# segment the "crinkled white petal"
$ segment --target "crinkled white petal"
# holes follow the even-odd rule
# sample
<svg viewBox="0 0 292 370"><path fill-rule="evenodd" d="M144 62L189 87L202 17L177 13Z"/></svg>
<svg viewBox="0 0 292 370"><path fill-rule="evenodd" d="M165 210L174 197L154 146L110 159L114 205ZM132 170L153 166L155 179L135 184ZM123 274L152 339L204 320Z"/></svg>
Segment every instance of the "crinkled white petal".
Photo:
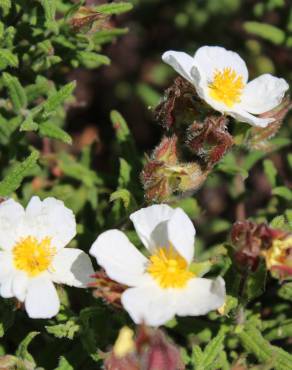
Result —
<svg viewBox="0 0 292 370"><path fill-rule="evenodd" d="M174 317L175 313L175 305L174 296L170 290L162 289L154 282L146 285L128 289L122 294L121 301L124 308L129 314L134 322L138 324L144 323L151 326L157 326L162 325Z"/></svg>
<svg viewBox="0 0 292 370"><path fill-rule="evenodd" d="M216 46L203 46L197 50L194 56L194 64L198 69L201 75L205 76L208 82L212 82L214 75L217 71L221 71L225 68L229 68L233 69L236 73L242 76L244 84L248 79L248 70L244 61L236 52L230 51L222 47Z"/></svg>
<svg viewBox="0 0 292 370"><path fill-rule="evenodd" d="M190 82L193 83L192 77L190 72L192 67L194 64L194 58L183 52L171 51L166 51L162 56L163 61L168 64L179 74Z"/></svg>
<svg viewBox="0 0 292 370"><path fill-rule="evenodd" d="M191 316L204 315L213 310L217 309L224 304L225 298L225 284L224 280L220 276L216 280L212 280L203 278L194 278L190 280L185 288L177 291L176 310L176 314L180 316Z"/></svg>
<svg viewBox="0 0 292 370"><path fill-rule="evenodd" d="M12 199L10 199L1 203L0 204L0 247L3 249L11 249L14 245L19 235L18 231L22 222L24 215L24 211L23 207Z"/></svg>
<svg viewBox="0 0 292 370"><path fill-rule="evenodd" d="M169 241L167 233L166 221L168 221L175 212L172 208L165 204L158 205L153 205L139 210L130 215L130 218L134 225L136 231L139 237L147 249L151 251L158 246L162 247L167 246Z"/></svg>
<svg viewBox="0 0 292 370"><path fill-rule="evenodd" d="M16 272L13 278L12 287L13 294L19 301L23 302L25 299L27 291L27 287L29 282L29 279L26 273L18 271L20 272Z"/></svg>
<svg viewBox="0 0 292 370"><path fill-rule="evenodd" d="M11 298L14 296L12 288L14 273L7 275L2 279L1 284L0 291L0 295L4 298Z"/></svg>
<svg viewBox="0 0 292 370"><path fill-rule="evenodd" d="M41 276L30 280L27 290L27 294L25 298L25 307L29 317L32 318L51 318L55 316L58 312L60 307L60 302L55 288L53 284L47 276Z"/></svg>
<svg viewBox="0 0 292 370"><path fill-rule="evenodd" d="M286 92L289 88L288 83L282 78L278 78L273 76L269 74L264 74L248 83L244 90L240 105L242 109L250 113L255 114L259 114L264 113L278 106L281 102Z"/></svg>
<svg viewBox="0 0 292 370"><path fill-rule="evenodd" d="M94 274L94 271L89 257L86 253L79 249L67 248L59 250L57 254L54 258L50 269L50 273L51 277L54 282L76 287L86 287L92 280L91 276Z"/></svg>
<svg viewBox="0 0 292 370"><path fill-rule="evenodd" d="M265 127L270 123L274 121L274 119L272 118L260 118L253 115L239 108L237 108L228 114L231 116L238 120L238 121L243 122L249 123L250 125L264 128Z"/></svg>
<svg viewBox="0 0 292 370"><path fill-rule="evenodd" d="M103 267L110 278L122 284L130 286L137 286L142 279L148 261L128 239L125 234L118 230L109 230L99 235L99 236L90 249L90 254L96 258L99 265Z"/></svg>
<svg viewBox="0 0 292 370"><path fill-rule="evenodd" d="M23 237L31 235L39 239L40 240L46 237L52 237L52 244L56 249L62 248L68 244L76 234L76 224L75 217L72 211L64 205L62 201L50 197L45 199L42 201L37 197L33 197L30 201L26 209L25 220L23 227Z"/></svg>
<svg viewBox="0 0 292 370"><path fill-rule="evenodd" d="M184 257L189 264L192 260L194 255L194 248L195 236L196 232L193 224L190 219L186 214L181 208L176 208L173 214L167 223L168 235L169 242L171 243L180 255Z"/></svg>

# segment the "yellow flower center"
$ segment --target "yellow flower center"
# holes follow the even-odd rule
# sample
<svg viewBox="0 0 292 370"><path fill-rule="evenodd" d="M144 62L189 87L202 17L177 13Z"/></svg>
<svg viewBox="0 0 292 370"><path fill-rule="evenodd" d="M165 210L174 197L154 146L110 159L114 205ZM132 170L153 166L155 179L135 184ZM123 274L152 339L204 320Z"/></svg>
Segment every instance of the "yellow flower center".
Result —
<svg viewBox="0 0 292 370"><path fill-rule="evenodd" d="M232 107L235 103L239 103L242 93L244 87L243 76L239 75L232 69L229 67L220 71L216 70L214 74L213 81L209 85L209 94L213 99L223 103L228 107Z"/></svg>
<svg viewBox="0 0 292 370"><path fill-rule="evenodd" d="M25 271L30 277L36 276L48 269L51 264L53 258L56 253L56 249L51 245L51 238L47 237L39 241L33 236L28 236L28 237L21 239L14 247L12 251L13 257L14 266L19 270Z"/></svg>
<svg viewBox="0 0 292 370"><path fill-rule="evenodd" d="M148 273L157 281L161 288L165 289L170 288L184 288L188 280L195 276L192 272L188 270L188 265L185 259L175 251L173 247L169 248L158 248L155 254L150 257L150 263L147 269Z"/></svg>

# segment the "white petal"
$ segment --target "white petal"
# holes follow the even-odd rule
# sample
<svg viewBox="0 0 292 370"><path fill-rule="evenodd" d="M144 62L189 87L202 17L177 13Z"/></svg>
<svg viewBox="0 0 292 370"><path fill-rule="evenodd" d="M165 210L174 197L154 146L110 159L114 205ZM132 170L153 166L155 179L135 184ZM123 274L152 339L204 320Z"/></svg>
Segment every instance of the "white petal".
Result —
<svg viewBox="0 0 292 370"><path fill-rule="evenodd" d="M2 251L0 251L0 282L4 279L5 279L7 275L11 275L14 270L13 262L12 260L12 256L10 252Z"/></svg>
<svg viewBox="0 0 292 370"><path fill-rule="evenodd" d="M99 235L99 236L90 249L90 254L96 258L99 265L103 267L110 278L122 284L130 286L136 286L142 278L148 261L128 239L125 234L118 230L109 230Z"/></svg>
<svg viewBox="0 0 292 370"><path fill-rule="evenodd" d="M8 274L10 275L6 275L5 278L2 279L1 284L0 291L0 295L4 298L11 298L14 296L12 288L13 278L14 277L13 274Z"/></svg>
<svg viewBox="0 0 292 370"><path fill-rule="evenodd" d="M167 223L168 234L168 238L171 243L179 253L179 254L185 258L188 263L192 261L194 254L195 229L190 219L182 209L176 208L174 212L170 219Z"/></svg>
<svg viewBox="0 0 292 370"><path fill-rule="evenodd" d="M216 309L223 305L225 300L225 284L224 280L220 276L216 280L212 280L203 278L195 278L190 280L187 285L186 288L180 291L178 289L177 301L176 314L180 316L191 316L204 315L211 311Z"/></svg>
<svg viewBox="0 0 292 370"><path fill-rule="evenodd" d="M41 240L46 237L52 237L52 245L58 249L67 245L76 234L76 224L75 217L72 211L65 206L63 202L54 198L46 198L43 202L37 197L33 197L26 208L26 217L24 230L24 234L32 235Z"/></svg>
<svg viewBox="0 0 292 370"><path fill-rule="evenodd" d="M154 283L147 285L128 289L122 294L121 301L123 306L136 324L144 323L151 326L157 326L162 325L174 317L175 313L175 303L173 300L173 295L170 290L161 289Z"/></svg>
<svg viewBox="0 0 292 370"><path fill-rule="evenodd" d="M145 246L147 248L151 251L158 246L167 246L169 241L167 233L166 223L165 222L169 220L174 213L174 209L165 204L161 204L159 205L153 205L139 210L130 215L130 218L133 223L137 233L139 237Z"/></svg>
<svg viewBox="0 0 292 370"><path fill-rule="evenodd" d="M24 215L24 211L23 207L12 199L10 199L1 203L0 204L0 247L3 249L11 249L14 245L17 240L18 236L18 229L23 219Z"/></svg>
<svg viewBox="0 0 292 370"><path fill-rule="evenodd" d="M81 287L86 287L91 280L90 276L94 275L94 272L89 256L80 249L65 248L60 250L59 250L53 261L51 272L51 276L53 281L57 283L65 284L70 286Z"/></svg>
<svg viewBox="0 0 292 370"><path fill-rule="evenodd" d="M30 280L28 287L27 294L25 300L25 307L29 317L32 318L51 318L57 314L60 306L60 302L55 288L52 282L46 277L40 277Z"/></svg>
<svg viewBox="0 0 292 370"><path fill-rule="evenodd" d="M274 119L272 118L260 118L253 115L239 108L235 108L232 112L229 112L229 115L233 117L239 121L248 123L253 126L262 127L264 128L265 127L270 123L274 121Z"/></svg>
<svg viewBox="0 0 292 370"><path fill-rule="evenodd" d="M286 92L289 88L289 86L285 80L281 78L277 78L269 74L264 74L259 77L255 79L248 83L244 91L240 105L242 109L250 113L257 114L264 113L278 106L281 102Z"/></svg>
<svg viewBox="0 0 292 370"><path fill-rule="evenodd" d="M196 65L200 72L200 74L204 74L209 82L211 82L214 76L214 74L217 70L221 71L225 68L230 68L234 70L238 74L242 76L244 82L248 81L248 72L246 64L242 58L235 52L224 49L226 48L215 46L203 46L196 51L194 58L194 65Z"/></svg>
<svg viewBox="0 0 292 370"><path fill-rule="evenodd" d="M12 288L13 294L19 301L23 302L25 299L26 294L27 292L27 288L29 281L29 280L26 274L22 272L17 272L14 276L12 284Z"/></svg>
<svg viewBox="0 0 292 370"><path fill-rule="evenodd" d="M194 59L190 56L187 54L183 52L171 51L166 51L162 56L163 61L168 64L179 74L190 82L193 83L191 74L190 73L191 69L194 64Z"/></svg>

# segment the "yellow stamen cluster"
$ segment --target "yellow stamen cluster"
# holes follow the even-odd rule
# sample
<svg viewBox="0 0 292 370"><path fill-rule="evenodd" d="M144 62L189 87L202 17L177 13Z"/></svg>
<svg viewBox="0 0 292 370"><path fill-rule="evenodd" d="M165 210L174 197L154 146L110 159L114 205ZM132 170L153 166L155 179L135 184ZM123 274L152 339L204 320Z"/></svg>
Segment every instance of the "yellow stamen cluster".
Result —
<svg viewBox="0 0 292 370"><path fill-rule="evenodd" d="M186 260L180 255L175 251L173 247L168 248L158 248L155 254L150 257L150 263L147 269L148 273L157 281L161 288L165 289L170 288L184 288L188 280L195 276L192 272L188 270L188 265Z"/></svg>
<svg viewBox="0 0 292 370"><path fill-rule="evenodd" d="M243 77L239 75L232 69L230 67L226 68L221 71L216 70L214 74L213 81L209 85L209 94L213 99L225 104L226 106L231 107L235 104L240 102L240 100L244 86Z"/></svg>
<svg viewBox="0 0 292 370"><path fill-rule="evenodd" d="M56 249L51 246L51 238L47 237L39 241L33 236L28 236L28 237L21 239L14 247L12 251L13 257L14 266L19 270L25 271L30 277L35 277L49 268L51 264L53 258L56 253Z"/></svg>
<svg viewBox="0 0 292 370"><path fill-rule="evenodd" d="M262 255L265 257L267 269L269 269L269 270L274 266L279 266L285 264L287 255L287 249L292 248L292 237L288 237L287 239L281 240L277 239L273 241L272 246L267 250L262 252Z"/></svg>

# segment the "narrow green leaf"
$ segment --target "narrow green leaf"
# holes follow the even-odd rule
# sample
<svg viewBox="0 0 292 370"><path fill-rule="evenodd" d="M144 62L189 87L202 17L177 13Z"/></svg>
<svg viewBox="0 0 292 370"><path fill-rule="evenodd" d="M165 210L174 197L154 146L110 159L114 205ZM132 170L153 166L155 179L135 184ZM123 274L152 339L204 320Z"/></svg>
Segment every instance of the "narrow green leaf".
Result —
<svg viewBox="0 0 292 370"><path fill-rule="evenodd" d="M25 108L27 104L27 100L25 92L18 79L18 78L15 77L6 72L4 72L2 76L4 84L8 90L9 96L12 102L14 108L16 112L18 112L23 108Z"/></svg>
<svg viewBox="0 0 292 370"><path fill-rule="evenodd" d="M273 43L277 45L279 45L283 43L285 39L285 32L278 28L270 24L260 22L256 22L250 21L249 22L245 22L243 26L244 26L245 31L246 31L260 37Z"/></svg>
<svg viewBox="0 0 292 370"><path fill-rule="evenodd" d="M286 200L291 201L292 199L292 191L286 187L284 186L281 186L277 187L272 190L272 194L280 197L285 199Z"/></svg>
<svg viewBox="0 0 292 370"><path fill-rule="evenodd" d="M248 353L253 353L257 358L260 363L265 363L271 366L276 370L292 370L292 356L283 350L275 346L273 346L266 340L264 338L258 329L252 324L248 324L245 328L237 333L240 340L243 346Z"/></svg>
<svg viewBox="0 0 292 370"><path fill-rule="evenodd" d="M67 144L72 144L72 139L70 135L61 128L52 123L48 122L44 122L39 125L39 132L41 136L59 140Z"/></svg>
<svg viewBox="0 0 292 370"><path fill-rule="evenodd" d="M136 201L130 192L126 189L119 189L111 194L110 199L111 203L112 202L118 199L121 199L123 202L125 209L130 212L131 211L135 209L136 209L137 205Z"/></svg>
<svg viewBox="0 0 292 370"><path fill-rule="evenodd" d="M292 282L288 282L284 284L283 284L279 290L278 289L278 294L281 298L289 301L292 302Z"/></svg>
<svg viewBox="0 0 292 370"><path fill-rule="evenodd" d="M35 362L33 358L29 352L28 351L28 347L31 342L39 333L39 332L34 331L36 332L30 332L21 343L20 343L16 352L16 356L24 360L26 360L33 364L35 364Z"/></svg>
<svg viewBox="0 0 292 370"><path fill-rule="evenodd" d="M13 67L17 67L19 62L18 59L17 55L13 54L9 49L0 49L0 70L3 69L7 68L8 66Z"/></svg>
<svg viewBox="0 0 292 370"><path fill-rule="evenodd" d="M41 4L43 7L45 15L46 22L45 23L46 27L51 30L55 32L58 30L57 24L55 20L56 11L57 7L57 1L55 0L40 0Z"/></svg>
<svg viewBox="0 0 292 370"><path fill-rule="evenodd" d="M47 332L53 335L58 338L67 338L71 340L73 339L80 329L80 325L77 324L75 320L69 320L65 323L50 326L46 326L46 328Z"/></svg>
<svg viewBox="0 0 292 370"><path fill-rule="evenodd" d="M64 86L58 91L49 96L47 100L43 105L44 112L42 116L47 117L51 114L56 111L57 108L62 104L69 98L72 96L73 90L74 90L76 86L76 82L74 81L69 83Z"/></svg>
<svg viewBox="0 0 292 370"><path fill-rule="evenodd" d="M110 60L107 56L93 52L89 51L81 51L77 53L77 58L81 64L87 68L96 68L100 66L101 65L108 65L110 64Z"/></svg>
<svg viewBox="0 0 292 370"><path fill-rule="evenodd" d="M11 168L9 172L4 179L0 183L0 196L8 196L19 188L23 180L30 172L36 165L36 163L39 157L39 152L33 151L24 161L15 165Z"/></svg>
<svg viewBox="0 0 292 370"><path fill-rule="evenodd" d="M98 12L109 15L115 15L123 13L129 11L133 8L133 5L127 2L118 2L116 3L114 2L110 4L105 4L95 7L95 10Z"/></svg>
<svg viewBox="0 0 292 370"><path fill-rule="evenodd" d="M276 182L277 170L272 161L268 159L266 160L264 160L263 164L264 168L264 171L267 178L269 182L272 187L276 186Z"/></svg>

